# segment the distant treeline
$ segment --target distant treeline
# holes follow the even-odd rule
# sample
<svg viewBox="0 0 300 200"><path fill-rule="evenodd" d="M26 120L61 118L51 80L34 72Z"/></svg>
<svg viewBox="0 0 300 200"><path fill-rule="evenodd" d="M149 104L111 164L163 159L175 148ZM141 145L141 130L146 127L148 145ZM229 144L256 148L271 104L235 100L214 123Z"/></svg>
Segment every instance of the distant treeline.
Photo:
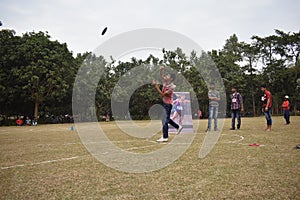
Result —
<svg viewBox="0 0 300 200"><path fill-rule="evenodd" d="M98 60L106 69L100 79L95 98L95 105L98 118L102 119L110 110L111 94L116 84L121 77L136 66L145 65L158 66L162 64L172 68L177 71L189 81L197 98L192 100L197 102L205 117L208 107L207 86L201 75L197 71L197 65L206 65L201 61L209 59L214 62L222 77L228 98L231 91L231 85L237 85L239 92L243 95L246 114L252 116L261 114L261 98L260 83L266 83L273 96L273 113L281 114L281 104L285 95L290 95L292 111L296 113L300 108L300 65L299 61L300 43L300 33L288 33L278 30L272 35L265 37L253 36L250 43L238 41L238 37L234 34L227 39L222 49L205 52L193 52L189 55L185 55L179 47L173 50L169 49L163 49L163 58L158 58L151 55L145 60L132 58L130 62L123 62L113 63L100 56L96 57L90 52L74 56L65 43L61 43L51 38L47 32L32 32L17 36L14 30L1 29L0 35L0 116L28 116L32 118L36 117L72 115L72 97L73 85L77 72L84 60ZM130 114L133 119L148 119L148 109L154 104L161 102L160 98L152 85L148 84L136 89L130 100ZM196 104L192 102L192 112L197 114ZM227 104L229 109L229 100Z"/></svg>

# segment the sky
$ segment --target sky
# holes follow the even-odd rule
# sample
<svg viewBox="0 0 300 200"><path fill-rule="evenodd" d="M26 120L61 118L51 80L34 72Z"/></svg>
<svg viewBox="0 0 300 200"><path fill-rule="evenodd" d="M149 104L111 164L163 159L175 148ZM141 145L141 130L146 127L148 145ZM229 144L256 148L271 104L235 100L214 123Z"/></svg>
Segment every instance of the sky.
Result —
<svg viewBox="0 0 300 200"><path fill-rule="evenodd" d="M204 50L221 49L229 37L235 33L238 37L240 41L250 42L251 36L256 35L263 37L268 35L275 34L274 29L279 29L288 32L299 32L300 28L300 1L296 0L207 0L126 0L48 0L0 0L0 20L3 24L0 29L14 29L17 35L21 35L26 32L37 31L48 31L48 33L53 39L67 44L69 49L75 54L93 50L102 43L114 36L125 32L141 28L160 28L175 31L185 35L199 44ZM102 37L101 32L105 27L109 27L107 31Z"/></svg>

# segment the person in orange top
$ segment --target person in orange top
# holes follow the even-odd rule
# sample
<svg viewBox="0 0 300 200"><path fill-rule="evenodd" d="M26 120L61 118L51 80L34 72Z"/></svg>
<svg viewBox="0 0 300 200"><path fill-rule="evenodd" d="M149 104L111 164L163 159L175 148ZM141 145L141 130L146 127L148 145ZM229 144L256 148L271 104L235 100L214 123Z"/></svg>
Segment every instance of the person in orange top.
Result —
<svg viewBox="0 0 300 200"><path fill-rule="evenodd" d="M290 124L290 107L289 96L286 95L284 98L284 102L282 103L282 107L284 111L284 118L286 121L286 125Z"/></svg>
<svg viewBox="0 0 300 200"><path fill-rule="evenodd" d="M160 95L163 99L164 116L162 120L163 130L163 135L159 140L158 138L157 142L167 142L168 140L168 124L172 125L174 127L178 130L177 133L178 134L180 133L183 127L174 122L170 117L173 103L173 91L176 86L173 83L173 82L175 78L175 74L171 74L169 73L165 75L163 75L163 69L164 69L161 65L160 69L160 73L161 79L163 83L163 86L162 91L159 87L156 81L154 79L153 81L153 85L154 83L156 89Z"/></svg>

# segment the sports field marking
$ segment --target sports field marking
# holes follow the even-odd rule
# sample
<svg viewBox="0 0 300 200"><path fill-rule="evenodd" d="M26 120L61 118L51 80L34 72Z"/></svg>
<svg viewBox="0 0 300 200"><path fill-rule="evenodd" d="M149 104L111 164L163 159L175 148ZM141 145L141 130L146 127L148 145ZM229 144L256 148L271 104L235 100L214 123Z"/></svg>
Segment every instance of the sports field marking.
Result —
<svg viewBox="0 0 300 200"><path fill-rule="evenodd" d="M123 149L127 151L133 150L140 149L142 149L147 148L155 146L154 144L152 145L150 145L138 147L134 147Z"/></svg>
<svg viewBox="0 0 300 200"><path fill-rule="evenodd" d="M233 136L241 137L240 138L240 139L232 141L226 142L228 144L236 144L240 145L249 146L249 144L247 143L243 143L241 142L245 139L244 136L236 134L231 135ZM267 145L261 144L260 143L258 147L262 147ZM222 134L225 135L229 135L231 134Z"/></svg>
<svg viewBox="0 0 300 200"><path fill-rule="evenodd" d="M75 157L63 158L54 160L50 160L39 162L26 164L12 165L14 166L1 167L1 170L4 170L14 168L20 167L31 166L45 164L49 163L53 163L58 162L71 160L79 158L79 156L73 156Z"/></svg>
<svg viewBox="0 0 300 200"><path fill-rule="evenodd" d="M226 143L239 143L244 140L244 137L240 135L236 134L231 135L234 136L240 137L240 139L234 141L230 141ZM228 135L227 133L226 135ZM225 134L224 133L224 135L225 135Z"/></svg>

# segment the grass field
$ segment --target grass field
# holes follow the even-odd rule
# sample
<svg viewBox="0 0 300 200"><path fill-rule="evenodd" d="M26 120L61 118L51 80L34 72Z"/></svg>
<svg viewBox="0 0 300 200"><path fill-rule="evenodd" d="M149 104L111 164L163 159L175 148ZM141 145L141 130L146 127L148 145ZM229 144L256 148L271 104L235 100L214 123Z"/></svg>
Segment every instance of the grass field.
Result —
<svg viewBox="0 0 300 200"><path fill-rule="evenodd" d="M90 155L81 143L76 131L70 131L71 124L45 125L40 125L36 127L0 127L0 199L300 199L300 151L293 148L296 144L300 144L300 117L291 117L291 125L285 127L283 117L274 117L274 123L273 130L268 133L264 132L265 120L262 116L255 118L242 118L242 131L229 131L230 119L226 119L224 129L218 142L208 156L203 159L198 158L199 150L205 136L206 120L201 120L199 129L191 146L179 159L167 167L160 170L148 173L136 174L117 171L103 165ZM152 141L139 140L121 133L112 121L108 123L101 123L101 127L108 133L108 137L117 145L126 150L136 152L146 152L161 148L163 144L153 143L160 135L155 136ZM249 143L260 143L261 147L250 147Z"/></svg>

